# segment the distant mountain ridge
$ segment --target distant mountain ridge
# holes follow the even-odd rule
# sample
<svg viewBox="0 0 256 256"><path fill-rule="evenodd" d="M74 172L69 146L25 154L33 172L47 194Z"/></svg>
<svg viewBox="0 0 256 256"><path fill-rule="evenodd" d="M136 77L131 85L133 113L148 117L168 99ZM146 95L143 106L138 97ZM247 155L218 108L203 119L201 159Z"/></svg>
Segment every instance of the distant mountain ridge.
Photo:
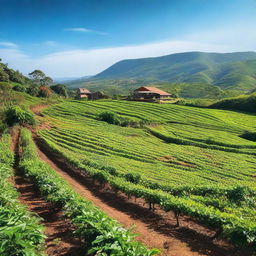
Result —
<svg viewBox="0 0 256 256"><path fill-rule="evenodd" d="M116 63L105 70L89 79L91 81L96 81L99 85L101 80L105 82L104 87L106 86L107 80L143 80L144 84L161 82L176 83L202 84L215 85L223 89L228 89L244 91L249 91L256 87L256 52L244 52L222 53L189 52L179 53L158 57L135 59L123 60ZM72 81L72 88L76 85L83 85L90 84L89 80L83 79Z"/></svg>
<svg viewBox="0 0 256 256"><path fill-rule="evenodd" d="M247 81L256 83L256 52L219 53L187 52L152 58L125 60L118 62L102 72L93 77L97 79L146 79L158 81L174 82L205 83L217 85L225 87L232 86L235 84L239 84L245 80ZM254 71L252 70L252 66L255 67ZM241 68L243 72L239 71Z"/></svg>

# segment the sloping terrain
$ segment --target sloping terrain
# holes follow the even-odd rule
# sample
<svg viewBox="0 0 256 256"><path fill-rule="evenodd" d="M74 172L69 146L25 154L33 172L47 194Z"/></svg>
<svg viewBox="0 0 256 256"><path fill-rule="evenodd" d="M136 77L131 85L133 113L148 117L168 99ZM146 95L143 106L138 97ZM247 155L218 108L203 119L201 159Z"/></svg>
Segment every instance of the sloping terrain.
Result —
<svg viewBox="0 0 256 256"><path fill-rule="evenodd" d="M249 91L255 87L256 79L256 52L215 53L189 52L184 53L180 53L159 57L138 59L124 60L116 63L102 72L89 79L81 79L70 82L70 87L77 87L86 86L89 88L98 88L105 89L106 85L110 86L114 83L116 89L127 89L126 87L132 88L141 84L161 82L178 83L183 83L196 84L204 84L215 85L225 89L235 89L245 91Z"/></svg>

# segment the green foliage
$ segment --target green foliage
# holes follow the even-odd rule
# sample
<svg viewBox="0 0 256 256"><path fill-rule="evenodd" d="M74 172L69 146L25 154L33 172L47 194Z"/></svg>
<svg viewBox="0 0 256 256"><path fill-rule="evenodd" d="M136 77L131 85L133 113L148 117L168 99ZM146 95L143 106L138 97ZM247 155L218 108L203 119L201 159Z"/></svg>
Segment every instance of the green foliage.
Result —
<svg viewBox="0 0 256 256"><path fill-rule="evenodd" d="M250 95L242 95L238 97L231 98L227 98L219 101L209 107L215 108L226 109L232 110L236 110L256 113L256 93L254 93Z"/></svg>
<svg viewBox="0 0 256 256"><path fill-rule="evenodd" d="M12 89L19 92L26 92L26 88L27 89L24 85L18 84L16 85L12 88Z"/></svg>
<svg viewBox="0 0 256 256"><path fill-rule="evenodd" d="M7 108L5 112L5 122L10 126L12 126L16 124L25 125L33 125L35 124L35 120L33 114L33 113L28 110L22 109L21 107L17 106L12 106L8 108Z"/></svg>
<svg viewBox="0 0 256 256"><path fill-rule="evenodd" d="M45 86L40 86L38 94L39 97L48 98L51 96L52 92L49 87Z"/></svg>
<svg viewBox="0 0 256 256"><path fill-rule="evenodd" d="M207 107L211 105L217 101L212 99L207 99L200 98L196 99L180 99L174 104L187 106L200 107Z"/></svg>
<svg viewBox="0 0 256 256"><path fill-rule="evenodd" d="M104 100L106 101L88 102L67 101L51 107L44 111L44 115L50 117L54 122L55 127L50 130L43 130L39 131L40 136L48 147L75 166L103 184L107 182L116 191L120 191L127 195L142 198L151 205L158 204L164 210L191 216L206 225L220 229L222 236L239 246L246 246L255 244L255 195L255 164L256 144L240 137L243 132L254 130L256 121L255 116L227 111L211 109L194 108L169 104L152 104L137 102ZM110 108L115 117L132 119L138 122L145 120L152 120L150 125L135 129L130 127L122 127L98 121L99 115L104 112L109 112Z"/></svg>
<svg viewBox="0 0 256 256"><path fill-rule="evenodd" d="M9 81L9 77L8 73L7 73L2 69L0 67L0 81L3 82L8 82Z"/></svg>
<svg viewBox="0 0 256 256"><path fill-rule="evenodd" d="M131 127L138 128L143 126L147 124L150 124L155 121L152 121L143 119L139 119L130 117L126 117L119 115L116 113L108 111L104 111L99 114L97 118L98 120L107 122L107 123L125 127Z"/></svg>
<svg viewBox="0 0 256 256"><path fill-rule="evenodd" d="M39 86L36 84L31 84L27 89L27 91L26 92L32 96L38 96L39 92Z"/></svg>
<svg viewBox="0 0 256 256"><path fill-rule="evenodd" d="M45 236L43 233L43 227L39 223L39 219L31 214L20 202L18 198L19 195L9 182L10 177L13 175L12 166L14 159L13 153L11 152L10 147L11 137L5 133L0 141L0 255L5 256L15 255L24 256L38 256L42 255L42 246L44 242Z"/></svg>
<svg viewBox="0 0 256 256"><path fill-rule="evenodd" d="M243 138L244 138L248 140L255 141L256 143L256 132L251 132L247 131L245 132L241 135L239 136Z"/></svg>
<svg viewBox="0 0 256 256"><path fill-rule="evenodd" d="M10 83L4 82L0 82L0 107L6 107L11 106L14 104L18 104L22 103L23 99L23 96L18 94L15 94L12 89L12 85Z"/></svg>
<svg viewBox="0 0 256 256"><path fill-rule="evenodd" d="M46 76L44 72L40 70L34 70L33 72L29 73L29 76L34 83L41 86L48 86L52 84L53 83L53 79L51 77L47 76Z"/></svg>
<svg viewBox="0 0 256 256"><path fill-rule="evenodd" d="M97 90L107 90L111 95L128 93L130 89L134 89L142 85L151 84L156 84L165 82L172 83L166 86L171 94L174 90L178 91L181 97L196 98L194 97L215 98L234 96L230 90L248 91L255 88L256 80L256 52L226 53L214 53L192 52L180 53L159 57L128 60L124 60L116 63L107 69L95 76L90 78L76 80L69 83L71 87L76 87L97 88ZM229 90L228 96L223 90Z"/></svg>
<svg viewBox="0 0 256 256"><path fill-rule="evenodd" d="M30 74L29 72L29 77L36 83L40 85L42 85L42 83L41 83L46 76L44 72L40 70L36 70L32 71Z"/></svg>
<svg viewBox="0 0 256 256"><path fill-rule="evenodd" d="M140 183L141 177L141 175L140 174L132 173L126 173L124 177L125 177L126 180L135 184L136 184Z"/></svg>
<svg viewBox="0 0 256 256"><path fill-rule="evenodd" d="M121 121L119 116L116 114L115 113L106 111L107 112L104 112L100 113L98 117L100 119L98 120L104 121L110 124L112 124L121 125Z"/></svg>
<svg viewBox="0 0 256 256"><path fill-rule="evenodd" d="M158 254L158 250L151 250L147 249L140 243L134 240L134 235L122 227L114 220L109 217L89 201L82 198L48 165L38 160L35 146L32 140L30 131L22 128L21 135L21 144L22 154L20 167L22 168L27 176L33 179L46 199L60 206L66 214L73 222L76 228L75 234L87 241L87 252L84 254L101 255L139 256L148 256Z"/></svg>
<svg viewBox="0 0 256 256"><path fill-rule="evenodd" d="M53 85L50 87L52 91L53 90L56 94L62 95L60 96L68 97L67 89L65 85L61 84L55 84L57 85Z"/></svg>
<svg viewBox="0 0 256 256"><path fill-rule="evenodd" d="M6 82L14 82L22 84L26 84L24 83L28 82L28 78L22 75L19 71L15 71L15 70L9 68L7 64L0 63L0 83L1 81Z"/></svg>
<svg viewBox="0 0 256 256"><path fill-rule="evenodd" d="M124 174L124 178L115 176L109 176L108 181L114 191L120 191L129 197L132 196L143 199L150 204L158 204L164 211L174 211L175 213L187 215L197 219L200 222L210 227L219 228L222 230L221 235L232 242L237 246L250 246L256 244L256 226L250 218L241 219L232 213L223 211L224 208L230 209L232 201L240 205L244 202L247 197L255 196L256 192L244 187L224 188L226 189L210 186L212 187L178 187L169 188L169 193L161 191L159 186L157 189L150 189L146 181L141 179L139 175L133 174ZM47 145L50 146L53 151L58 152L70 162L71 164L84 171L92 177L102 181L102 176L104 172L80 163L77 159L71 156L69 152L67 155L64 151L59 151L53 144L46 141ZM247 214L253 216L254 212L247 206L243 204L243 211L247 210ZM200 200L196 197L187 197L191 194L192 195L197 194L204 195L204 198ZM213 196L222 196L222 203L215 198L208 198L205 196ZM180 194L179 198L170 194ZM239 195L241 191L243 195ZM223 197L226 193L227 197Z"/></svg>

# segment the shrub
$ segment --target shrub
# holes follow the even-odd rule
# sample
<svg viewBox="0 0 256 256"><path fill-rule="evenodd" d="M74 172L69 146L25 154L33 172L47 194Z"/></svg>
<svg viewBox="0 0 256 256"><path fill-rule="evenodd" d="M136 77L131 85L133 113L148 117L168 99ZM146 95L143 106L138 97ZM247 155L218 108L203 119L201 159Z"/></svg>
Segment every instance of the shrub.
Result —
<svg viewBox="0 0 256 256"><path fill-rule="evenodd" d="M241 135L239 136L241 137L248 140L255 141L256 141L256 132L252 132L246 131L248 132L245 132Z"/></svg>
<svg viewBox="0 0 256 256"><path fill-rule="evenodd" d="M33 125L35 124L35 120L33 114L28 110L23 109L18 106L10 106L5 112L5 122L10 126L12 126L16 124L24 125L29 124L29 125Z"/></svg>
<svg viewBox="0 0 256 256"><path fill-rule="evenodd" d="M38 96L39 90L39 86L35 84L33 84L28 87L26 92L32 96Z"/></svg>
<svg viewBox="0 0 256 256"><path fill-rule="evenodd" d="M101 113L100 113L98 117L99 120L104 121L110 124L121 125L121 121L119 116L116 114L112 112L106 111Z"/></svg>
<svg viewBox="0 0 256 256"><path fill-rule="evenodd" d="M251 112L255 113L256 111L256 93L254 93L250 95L242 95L238 97L228 98L222 100L210 106L212 108L216 108L233 110L237 110L242 111Z"/></svg>
<svg viewBox="0 0 256 256"><path fill-rule="evenodd" d="M18 84L14 86L13 89L13 90L21 92L25 92L26 91L26 87L22 85Z"/></svg>
<svg viewBox="0 0 256 256"><path fill-rule="evenodd" d="M53 90L55 93L65 97L68 97L67 89L65 85L61 84L58 84L50 86L51 90Z"/></svg>
<svg viewBox="0 0 256 256"><path fill-rule="evenodd" d="M106 123L118 125L120 126L127 127L139 128L144 126L145 125L155 123L157 122L149 120L143 119L139 119L128 117L124 117L112 112L106 111L101 113L98 116L98 120L108 122Z"/></svg>
<svg viewBox="0 0 256 256"><path fill-rule="evenodd" d="M135 184L139 184L141 179L141 175L140 174L132 173L127 173L126 175L125 173L125 178L126 180Z"/></svg>
<svg viewBox="0 0 256 256"><path fill-rule="evenodd" d="M39 89L38 96L41 97L47 98L51 96L52 92L49 87L45 86L41 86Z"/></svg>

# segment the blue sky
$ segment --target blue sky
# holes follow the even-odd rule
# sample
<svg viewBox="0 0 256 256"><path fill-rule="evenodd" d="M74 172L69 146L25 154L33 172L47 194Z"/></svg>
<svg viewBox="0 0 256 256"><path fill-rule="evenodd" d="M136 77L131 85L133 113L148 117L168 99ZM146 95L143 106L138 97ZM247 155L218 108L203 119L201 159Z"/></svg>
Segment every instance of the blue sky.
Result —
<svg viewBox="0 0 256 256"><path fill-rule="evenodd" d="M256 0L158 0L32 0L0 0L0 57L11 66L21 71L25 74L36 68L40 68L53 77L76 77L95 74L122 59L159 56L176 52L193 51L214 51L221 52L244 51L256 51Z"/></svg>

